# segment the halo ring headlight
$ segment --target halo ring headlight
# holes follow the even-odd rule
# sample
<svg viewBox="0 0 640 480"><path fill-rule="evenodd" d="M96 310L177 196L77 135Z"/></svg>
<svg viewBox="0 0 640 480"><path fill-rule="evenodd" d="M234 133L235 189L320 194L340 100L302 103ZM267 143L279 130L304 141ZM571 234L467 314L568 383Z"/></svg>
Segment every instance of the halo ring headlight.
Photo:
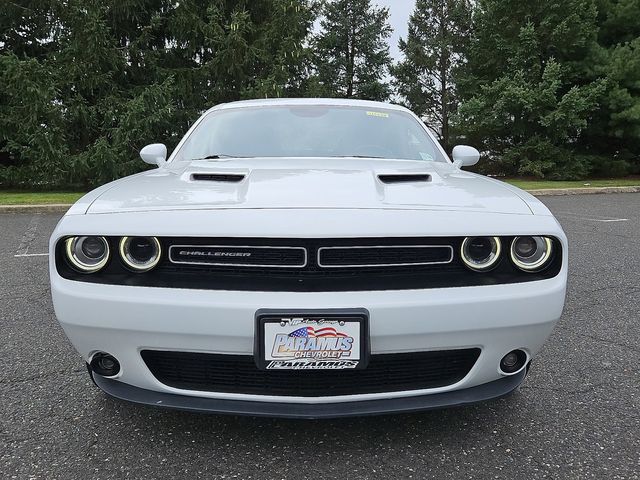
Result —
<svg viewBox="0 0 640 480"><path fill-rule="evenodd" d="M110 254L109 244L105 238L100 236L76 236L65 239L65 249L67 259L73 268L82 273L91 273L96 272L101 269L107 264Z"/></svg>
<svg viewBox="0 0 640 480"><path fill-rule="evenodd" d="M465 265L472 270L479 271L486 271L494 267L500 259L502 249L501 242L499 237L466 237L462 243L460 251L462 260Z"/></svg>
<svg viewBox="0 0 640 480"><path fill-rule="evenodd" d="M529 272L537 271L546 266L552 256L553 244L550 238L539 236L522 236L520 237L515 237L511 243L510 254L512 262L521 270Z"/></svg>
<svg viewBox="0 0 640 480"><path fill-rule="evenodd" d="M126 266L133 271L138 272L145 272L154 268L160 260L162 250L159 240L155 237L130 237L126 236L121 238L119 245L120 257Z"/></svg>

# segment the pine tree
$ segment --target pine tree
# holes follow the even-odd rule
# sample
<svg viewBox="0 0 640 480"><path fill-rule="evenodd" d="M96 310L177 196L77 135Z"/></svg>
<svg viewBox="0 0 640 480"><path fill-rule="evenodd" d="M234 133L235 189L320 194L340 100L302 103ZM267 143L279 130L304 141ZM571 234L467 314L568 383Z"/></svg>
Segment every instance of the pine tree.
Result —
<svg viewBox="0 0 640 480"><path fill-rule="evenodd" d="M321 24L322 31L312 40L315 54L314 63L316 74L311 94L340 97L379 100L387 100L390 94L390 88L385 79L391 62L387 40L392 32L388 22L389 15L388 8L377 8L372 6L370 0L333 0L325 4Z"/></svg>
<svg viewBox="0 0 640 480"><path fill-rule="evenodd" d="M22 2L10 2L7 9L0 9L0 117L0 179L0 185L39 184L43 186L81 185L86 188L141 170L145 166L137 157L137 151L148 142L161 141L172 147L201 113L217 103L247 98L302 94L307 76L309 52L306 42L316 14L313 0L140 0L124 2L120 0L26 0Z"/></svg>
<svg viewBox="0 0 640 480"><path fill-rule="evenodd" d="M19 2L3 2L0 15L0 184L23 186L29 184L36 185L48 178L55 176L54 172L59 170L66 151L66 141L61 108L55 78L57 67L50 58L59 47L52 33L51 19L55 17L56 0L27 0ZM24 160L37 158L37 162Z"/></svg>
<svg viewBox="0 0 640 480"><path fill-rule="evenodd" d="M579 0L524 2L517 0L481 0L475 15L475 31L464 72L459 78L459 85L465 100L459 109L458 128L469 135L470 141L484 150L491 161L490 166L497 173L528 175L552 178L580 178L590 172L590 160L581 147L581 140L590 118L598 109L605 87L604 79L586 79L587 58L595 43L597 27L594 0Z"/></svg>
<svg viewBox="0 0 640 480"><path fill-rule="evenodd" d="M450 121L452 114L456 111L458 102L454 79L455 70L464 60L464 54L470 37L471 21L471 5L469 0L417 0L414 11L409 20L408 35L406 40L400 39L399 47L405 58L391 69L398 92L410 109L423 118L428 125L439 134L440 140L445 148L450 147Z"/></svg>
<svg viewBox="0 0 640 480"><path fill-rule="evenodd" d="M596 175L609 176L640 172L640 82L640 24L637 19L640 18L640 2L636 0L601 0L597 2L598 10L598 45L590 59L586 75L589 79L605 77L607 81L607 89L598 111L592 116L582 142L593 156L592 172Z"/></svg>

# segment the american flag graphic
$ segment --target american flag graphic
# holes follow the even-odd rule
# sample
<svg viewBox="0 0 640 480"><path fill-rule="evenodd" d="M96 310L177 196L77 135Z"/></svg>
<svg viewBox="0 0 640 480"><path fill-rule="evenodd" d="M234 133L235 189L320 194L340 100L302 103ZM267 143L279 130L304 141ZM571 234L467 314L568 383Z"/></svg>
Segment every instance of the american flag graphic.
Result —
<svg viewBox="0 0 640 480"><path fill-rule="evenodd" d="M346 334L339 332L334 328L330 327L323 327L316 330L314 327L309 326L298 329L288 334L291 337L302 337L306 338L315 337L349 337Z"/></svg>

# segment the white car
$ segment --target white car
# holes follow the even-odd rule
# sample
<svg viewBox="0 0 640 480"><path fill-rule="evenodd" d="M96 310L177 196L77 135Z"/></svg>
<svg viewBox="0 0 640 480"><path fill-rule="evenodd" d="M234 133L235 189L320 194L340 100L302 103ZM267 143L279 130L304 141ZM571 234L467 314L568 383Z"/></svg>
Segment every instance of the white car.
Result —
<svg viewBox="0 0 640 480"><path fill-rule="evenodd" d="M401 412L465 404L507 395L522 382L531 362L551 332L563 309L567 277L567 240L558 222L539 200L513 186L460 169L478 162L479 151L465 145L453 148L453 163L419 118L403 107L374 102L326 99L236 101L209 109L190 129L167 160L167 147L156 143L141 150L142 159L159 167L113 182L84 195L61 219L50 240L50 278L55 312L67 336L86 362L95 384L112 396L145 404L198 411L309 418Z"/></svg>

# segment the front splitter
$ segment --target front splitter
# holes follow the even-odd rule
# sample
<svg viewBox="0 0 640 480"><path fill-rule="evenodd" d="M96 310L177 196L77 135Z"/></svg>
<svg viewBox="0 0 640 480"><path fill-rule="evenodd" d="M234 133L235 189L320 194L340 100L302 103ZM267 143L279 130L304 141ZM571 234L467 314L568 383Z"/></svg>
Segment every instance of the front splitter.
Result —
<svg viewBox="0 0 640 480"><path fill-rule="evenodd" d="M440 393L396 398L316 404L281 402L270 402L218 399L157 392L133 386L97 375L91 374L96 385L106 393L116 398L145 405L196 412L254 416L311 419L375 415L411 412L467 405L506 396L519 386L527 374L524 369L517 374L470 388Z"/></svg>

